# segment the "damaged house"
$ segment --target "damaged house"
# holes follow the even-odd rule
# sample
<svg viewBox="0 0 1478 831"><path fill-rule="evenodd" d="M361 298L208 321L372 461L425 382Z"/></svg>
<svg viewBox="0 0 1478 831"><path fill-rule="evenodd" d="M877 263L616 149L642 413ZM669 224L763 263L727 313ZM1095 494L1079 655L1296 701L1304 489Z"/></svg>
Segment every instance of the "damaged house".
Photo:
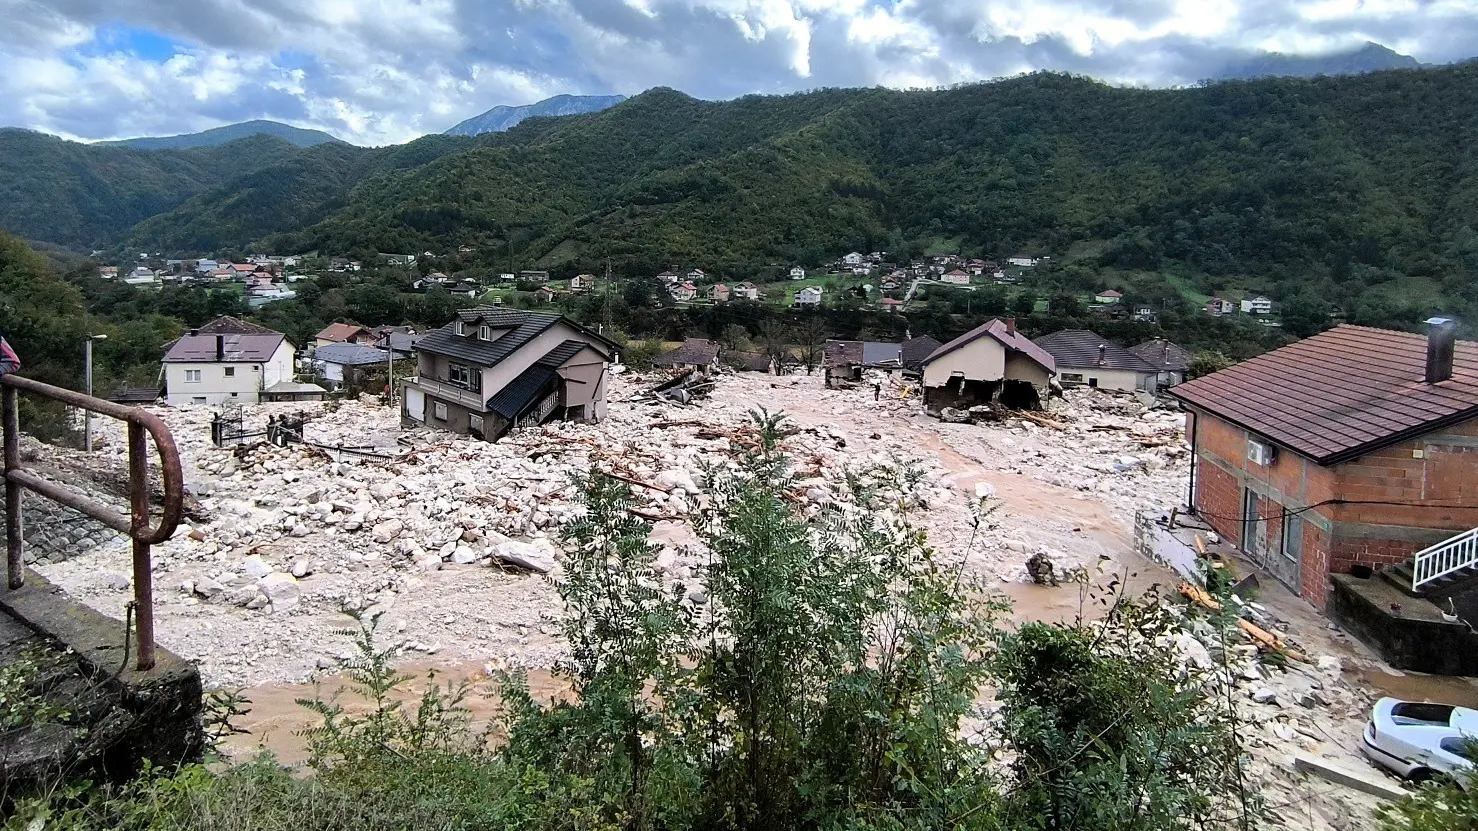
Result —
<svg viewBox="0 0 1478 831"><path fill-rule="evenodd" d="M827 340L823 347L823 364L827 386L832 387L861 382L865 370L878 370L889 373L902 370L901 345L897 343Z"/></svg>
<svg viewBox="0 0 1478 831"><path fill-rule="evenodd" d="M600 420L605 416L606 367L618 350L613 342L559 315L482 306L460 311L453 323L424 335L415 345L417 376L404 382L404 420L495 440L515 427L533 426L552 420Z"/></svg>
<svg viewBox="0 0 1478 831"><path fill-rule="evenodd" d="M939 347L921 362L923 377L923 399L926 411L938 415L944 408L967 409L975 406L995 404L1018 409L1038 409L1056 368L1053 357L1016 330L1014 319L992 320Z"/></svg>
<svg viewBox="0 0 1478 831"><path fill-rule="evenodd" d="M1053 357L1059 381L1064 387L1083 386L1099 389L1124 392L1144 391L1152 394L1157 390L1158 367L1149 363L1134 353L1089 330L1062 330L1036 339L1034 343Z"/></svg>

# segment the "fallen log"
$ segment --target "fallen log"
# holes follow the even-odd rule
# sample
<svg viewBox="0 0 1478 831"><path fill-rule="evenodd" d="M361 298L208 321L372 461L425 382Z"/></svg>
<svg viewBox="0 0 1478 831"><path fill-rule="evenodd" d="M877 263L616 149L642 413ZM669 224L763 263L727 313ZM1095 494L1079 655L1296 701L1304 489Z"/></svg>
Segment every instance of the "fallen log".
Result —
<svg viewBox="0 0 1478 831"><path fill-rule="evenodd" d="M1280 639L1266 630L1249 621L1239 617L1237 621L1239 628L1253 640L1268 649L1279 651L1293 659L1301 661L1307 660L1302 653L1290 648ZM1184 581L1179 588L1181 594L1204 608L1213 611L1220 611L1223 605L1204 590Z"/></svg>

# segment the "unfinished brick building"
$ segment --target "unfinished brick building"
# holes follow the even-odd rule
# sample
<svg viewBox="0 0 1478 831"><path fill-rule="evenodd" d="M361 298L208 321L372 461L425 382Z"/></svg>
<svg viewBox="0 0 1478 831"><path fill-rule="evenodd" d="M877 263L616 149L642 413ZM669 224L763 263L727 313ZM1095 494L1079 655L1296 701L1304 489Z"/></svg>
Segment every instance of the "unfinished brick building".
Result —
<svg viewBox="0 0 1478 831"><path fill-rule="evenodd" d="M1478 570L1478 416L1478 343L1455 341L1452 323L1434 318L1429 336L1345 325L1169 390L1189 408L1188 437L1194 451L1190 504L1207 523L1298 594L1323 610L1330 592L1330 575L1391 567L1414 590L1473 578Z"/></svg>

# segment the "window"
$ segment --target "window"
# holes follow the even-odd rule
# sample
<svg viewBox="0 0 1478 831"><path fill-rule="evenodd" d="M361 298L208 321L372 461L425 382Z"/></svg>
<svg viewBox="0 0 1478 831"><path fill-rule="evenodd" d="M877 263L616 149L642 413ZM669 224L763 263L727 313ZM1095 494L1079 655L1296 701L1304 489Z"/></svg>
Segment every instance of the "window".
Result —
<svg viewBox="0 0 1478 831"><path fill-rule="evenodd" d="M471 367L455 363L448 363L448 382L453 385L473 391L479 391L481 384L481 372Z"/></svg>
<svg viewBox="0 0 1478 831"><path fill-rule="evenodd" d="M445 422L448 417L448 409L446 404L441 402L434 402L433 407L433 417L437 420Z"/></svg>
<svg viewBox="0 0 1478 831"><path fill-rule="evenodd" d="M236 392L231 392L230 395L233 399L234 398L238 397L238 393Z"/></svg>
<svg viewBox="0 0 1478 831"><path fill-rule="evenodd" d="M1282 531L1282 552L1284 557L1294 562L1301 562L1303 549L1304 521L1298 516L1285 516Z"/></svg>
<svg viewBox="0 0 1478 831"><path fill-rule="evenodd" d="M202 379L201 377L202 371L197 369L195 370L186 369L185 372L185 381L188 383L199 383Z"/></svg>
<svg viewBox="0 0 1478 831"><path fill-rule="evenodd" d="M482 325L479 329L479 339L486 341L492 341L491 327L487 325Z"/></svg>
<svg viewBox="0 0 1478 831"><path fill-rule="evenodd" d="M1079 373L1062 373L1060 376L1060 380L1064 383L1083 383L1083 375Z"/></svg>
<svg viewBox="0 0 1478 831"><path fill-rule="evenodd" d="M1097 388L1099 379L1095 377L1088 378L1088 385L1092 388Z"/></svg>
<svg viewBox="0 0 1478 831"><path fill-rule="evenodd" d="M224 376L230 378L235 376L235 367L224 367Z"/></svg>
<svg viewBox="0 0 1478 831"><path fill-rule="evenodd" d="M195 396L197 397L192 397L191 402L193 404L207 404L207 399L203 396Z"/></svg>
<svg viewBox="0 0 1478 831"><path fill-rule="evenodd" d="M467 327L465 322L458 320L455 325L455 331L457 335L465 336L467 333Z"/></svg>
<svg viewBox="0 0 1478 831"><path fill-rule="evenodd" d="M469 414L469 427L472 432L481 436L484 429L484 421L482 416L478 414Z"/></svg>
<svg viewBox="0 0 1478 831"><path fill-rule="evenodd" d="M1440 749L1469 761L1474 761L1470 739L1460 736L1449 736L1440 740L1439 745Z"/></svg>

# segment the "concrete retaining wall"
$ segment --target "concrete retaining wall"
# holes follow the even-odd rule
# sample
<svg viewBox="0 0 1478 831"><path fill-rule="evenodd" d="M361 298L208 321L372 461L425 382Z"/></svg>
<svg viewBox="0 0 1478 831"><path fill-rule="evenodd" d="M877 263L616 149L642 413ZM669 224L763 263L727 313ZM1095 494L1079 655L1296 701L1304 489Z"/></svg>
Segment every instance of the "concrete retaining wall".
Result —
<svg viewBox="0 0 1478 831"><path fill-rule="evenodd" d="M31 492L23 494L23 523L25 544L25 563L30 566L56 563L87 554L95 548L125 538L122 534L73 509ZM128 509L118 497L80 486L75 482L67 482L67 487L77 490L126 514ZM0 500L0 523L5 517L3 500Z"/></svg>

